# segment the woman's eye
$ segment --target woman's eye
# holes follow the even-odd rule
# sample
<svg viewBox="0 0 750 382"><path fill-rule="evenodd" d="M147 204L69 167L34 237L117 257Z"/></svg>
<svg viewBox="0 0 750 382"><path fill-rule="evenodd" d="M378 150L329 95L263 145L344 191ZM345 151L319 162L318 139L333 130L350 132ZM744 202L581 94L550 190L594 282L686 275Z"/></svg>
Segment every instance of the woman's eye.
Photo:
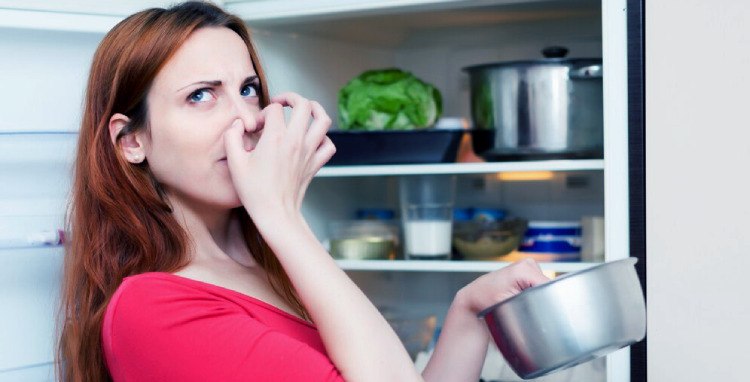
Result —
<svg viewBox="0 0 750 382"><path fill-rule="evenodd" d="M258 96L258 85L254 84L248 84L242 87L240 94L244 97L253 97Z"/></svg>
<svg viewBox="0 0 750 382"><path fill-rule="evenodd" d="M199 89L190 94L188 98L189 101L195 103L200 103L209 101L213 99L213 94L208 90L210 89Z"/></svg>

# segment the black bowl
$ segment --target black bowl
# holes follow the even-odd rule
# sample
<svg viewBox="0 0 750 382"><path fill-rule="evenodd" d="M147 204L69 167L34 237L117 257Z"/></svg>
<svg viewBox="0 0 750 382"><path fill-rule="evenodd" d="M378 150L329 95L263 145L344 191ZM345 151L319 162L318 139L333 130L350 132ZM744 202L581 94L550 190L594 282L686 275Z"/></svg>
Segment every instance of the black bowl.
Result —
<svg viewBox="0 0 750 382"><path fill-rule="evenodd" d="M397 164L451 163L455 161L461 139L466 130L460 129L424 129L420 130L396 131L348 131L332 130L327 134L336 147L337 151L326 166L351 165Z"/></svg>

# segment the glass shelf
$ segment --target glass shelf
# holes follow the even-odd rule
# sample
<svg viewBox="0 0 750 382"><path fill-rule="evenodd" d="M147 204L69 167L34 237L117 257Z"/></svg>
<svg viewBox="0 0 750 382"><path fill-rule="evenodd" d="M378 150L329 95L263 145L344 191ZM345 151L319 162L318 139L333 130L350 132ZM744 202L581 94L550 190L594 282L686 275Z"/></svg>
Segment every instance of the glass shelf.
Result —
<svg viewBox="0 0 750 382"><path fill-rule="evenodd" d="M441 261L421 260L337 260L338 265L343 269L349 271L405 271L428 272L490 272L502 268L511 264L510 262L488 261L453 261L445 260ZM571 272L585 269L601 264L593 262L539 262L541 269L545 271L556 272Z"/></svg>
<svg viewBox="0 0 750 382"><path fill-rule="evenodd" d="M604 169L604 160L598 159L591 160L556 160L513 162L460 163L428 164L382 165L336 166L324 167L318 172L317 177L378 176L409 175L438 174L474 174L508 172L550 171L554 172L565 171L596 171Z"/></svg>

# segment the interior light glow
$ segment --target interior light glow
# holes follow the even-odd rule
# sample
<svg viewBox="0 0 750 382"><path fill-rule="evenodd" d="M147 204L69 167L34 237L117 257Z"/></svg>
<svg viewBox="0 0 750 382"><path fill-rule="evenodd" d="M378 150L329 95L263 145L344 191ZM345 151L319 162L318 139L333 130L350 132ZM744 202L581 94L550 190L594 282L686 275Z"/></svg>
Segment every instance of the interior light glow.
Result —
<svg viewBox="0 0 750 382"><path fill-rule="evenodd" d="M521 172L502 172L497 174L497 179L501 181L538 181L549 180L554 177L554 173L551 171L525 171Z"/></svg>

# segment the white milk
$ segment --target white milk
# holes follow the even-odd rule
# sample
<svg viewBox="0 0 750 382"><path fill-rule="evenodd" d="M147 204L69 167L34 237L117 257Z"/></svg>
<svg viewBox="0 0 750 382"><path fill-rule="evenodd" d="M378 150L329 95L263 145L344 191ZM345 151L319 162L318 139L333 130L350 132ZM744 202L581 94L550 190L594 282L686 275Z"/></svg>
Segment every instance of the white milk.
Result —
<svg viewBox="0 0 750 382"><path fill-rule="evenodd" d="M416 221L407 221L405 224L405 231L406 251L408 256L413 257L433 257L437 258L444 257L449 257L451 250L451 236L452 222L449 220L418 220Z"/></svg>

